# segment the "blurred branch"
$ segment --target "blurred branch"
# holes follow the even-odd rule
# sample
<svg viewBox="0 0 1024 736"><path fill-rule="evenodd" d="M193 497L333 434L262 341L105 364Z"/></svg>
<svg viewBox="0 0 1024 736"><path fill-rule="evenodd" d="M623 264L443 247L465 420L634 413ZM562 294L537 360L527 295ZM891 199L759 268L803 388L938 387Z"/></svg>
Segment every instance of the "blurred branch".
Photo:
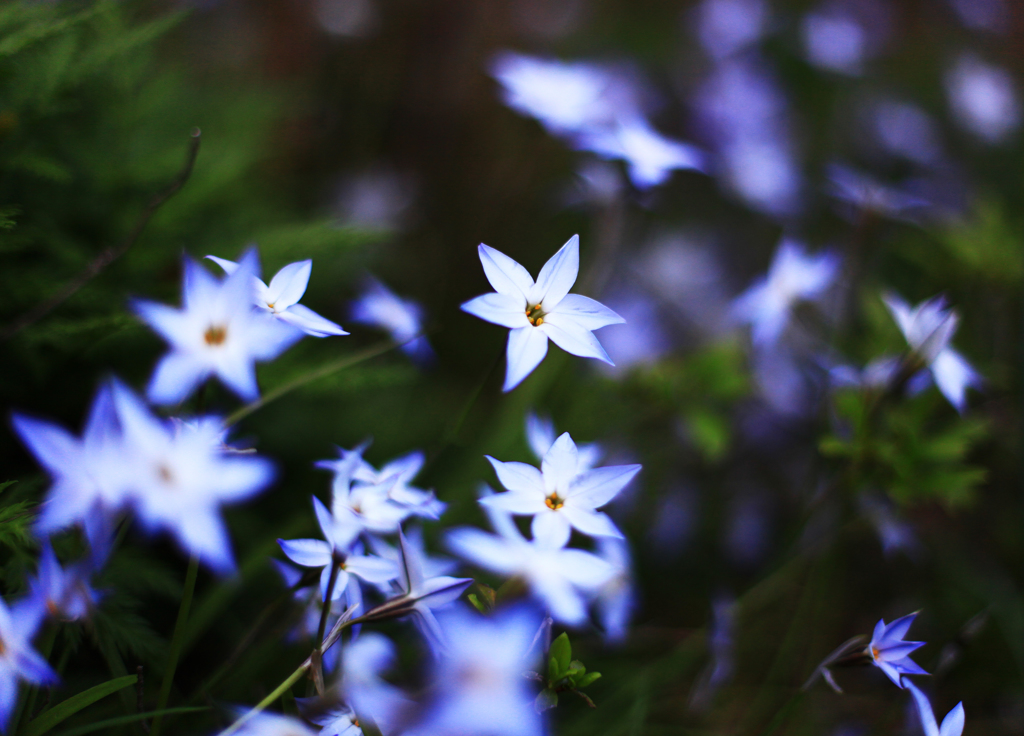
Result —
<svg viewBox="0 0 1024 736"><path fill-rule="evenodd" d="M0 331L0 341L8 340L22 330L42 319L72 296L87 283L124 254L135 244L151 218L162 205L182 188L190 177L198 154L201 138L201 131L197 127L192 131L184 166L168 187L154 197L147 206L124 242L117 246L110 246L97 256L86 268L54 295L22 315Z"/></svg>

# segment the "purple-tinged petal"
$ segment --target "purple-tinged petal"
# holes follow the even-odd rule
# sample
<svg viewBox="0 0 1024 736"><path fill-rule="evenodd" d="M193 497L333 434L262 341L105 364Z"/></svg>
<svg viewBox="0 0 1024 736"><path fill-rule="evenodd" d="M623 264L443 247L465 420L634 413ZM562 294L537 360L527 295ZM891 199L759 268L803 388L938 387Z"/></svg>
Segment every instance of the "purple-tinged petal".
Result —
<svg viewBox="0 0 1024 736"><path fill-rule="evenodd" d="M371 583L382 583L393 580L399 576L398 566L392 561L377 557L365 556L350 556L345 560L344 567L347 571Z"/></svg>
<svg viewBox="0 0 1024 736"><path fill-rule="evenodd" d="M579 531L592 537L613 537L623 539L626 538L606 513L575 507L568 502L560 511L571 525Z"/></svg>
<svg viewBox="0 0 1024 736"><path fill-rule="evenodd" d="M277 311L281 311L296 304L304 294L307 288L313 262L309 259L287 265L277 272L269 284L266 296L269 302L266 306Z"/></svg>
<svg viewBox="0 0 1024 736"><path fill-rule="evenodd" d="M531 533L540 546L551 549L563 548L568 542L571 534L571 526L567 518L559 511L546 510L544 512L536 514L533 518L531 526Z"/></svg>
<svg viewBox="0 0 1024 736"><path fill-rule="evenodd" d="M507 490L528 493L534 492L543 497L546 490L541 472L536 467L520 462L502 462L490 456L485 456L494 469L499 481Z"/></svg>
<svg viewBox="0 0 1024 736"><path fill-rule="evenodd" d="M593 469L579 475L570 486L569 495L573 500L574 504L585 505L595 509L603 506L614 498L633 478L643 468L638 463L633 465L611 466Z"/></svg>
<svg viewBox="0 0 1024 736"><path fill-rule="evenodd" d="M461 309L488 322L513 329L532 326L527 317L525 309L525 301L521 301L515 297L499 293L489 293L477 297L461 305Z"/></svg>
<svg viewBox="0 0 1024 736"><path fill-rule="evenodd" d="M306 567L319 567L331 564L332 556L331 546L322 540L310 539L285 540L279 539L278 542L286 556L297 564Z"/></svg>
<svg viewBox="0 0 1024 736"><path fill-rule="evenodd" d="M335 322L327 319L301 304L297 304L275 314L278 319L301 330L306 334L315 337L341 336L350 334Z"/></svg>
<svg viewBox="0 0 1024 736"><path fill-rule="evenodd" d="M547 337L540 328L530 327L514 329L510 331L506 350L507 368L503 391L508 392L514 388L531 373L544 358L547 352Z"/></svg>
<svg viewBox="0 0 1024 736"><path fill-rule="evenodd" d="M914 685L908 682L907 687L910 691L915 701L917 708L922 728L924 732L925 736L939 736L939 729L934 714L932 706L926 695Z"/></svg>
<svg viewBox="0 0 1024 736"><path fill-rule="evenodd" d="M567 315L557 313L548 316L542 324L536 328L542 332L557 345L567 352L582 357L598 359L610 365L615 365L597 339L589 330L574 321Z"/></svg>
<svg viewBox="0 0 1024 736"><path fill-rule="evenodd" d="M153 403L167 405L180 403L212 373L211 368L205 363L186 353L172 352L163 357L157 366L147 388L147 396Z"/></svg>
<svg viewBox="0 0 1024 736"><path fill-rule="evenodd" d="M939 736L961 736L965 723L965 712L961 701L947 714L939 728Z"/></svg>
<svg viewBox="0 0 1024 736"><path fill-rule="evenodd" d="M460 527L449 531L445 537L445 544L450 551L484 569L503 574L513 574L518 568L514 544L503 538L474 528Z"/></svg>
<svg viewBox="0 0 1024 736"><path fill-rule="evenodd" d="M498 293L522 299L525 305L527 295L534 284L533 280L528 271L517 262L504 254L484 244L479 244L478 252L486 277L491 285Z"/></svg>
<svg viewBox="0 0 1024 736"><path fill-rule="evenodd" d="M577 279L579 267L579 235L574 235L548 260L542 268L532 292L527 295L530 301L541 304L545 312L555 309L570 290Z"/></svg>
<svg viewBox="0 0 1024 736"><path fill-rule="evenodd" d="M541 467L545 490L549 491L557 489L567 494L571 481L576 477L578 469L578 448L567 431L556 439L542 459Z"/></svg>
<svg viewBox="0 0 1024 736"><path fill-rule="evenodd" d="M544 501L543 493L512 491L495 494L478 500L482 505L514 514L531 515L546 512L548 509Z"/></svg>
<svg viewBox="0 0 1024 736"><path fill-rule="evenodd" d="M625 319L611 309L591 298L576 294L567 294L550 313L567 317L580 326L592 331L609 325L625 323ZM550 321L550 317L546 317L546 321Z"/></svg>

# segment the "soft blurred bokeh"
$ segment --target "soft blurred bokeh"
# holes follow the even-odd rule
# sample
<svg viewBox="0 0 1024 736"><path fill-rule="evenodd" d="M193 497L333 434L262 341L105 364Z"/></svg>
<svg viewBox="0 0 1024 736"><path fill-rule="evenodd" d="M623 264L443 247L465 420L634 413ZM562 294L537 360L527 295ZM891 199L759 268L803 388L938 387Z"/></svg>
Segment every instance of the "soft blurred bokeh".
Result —
<svg viewBox="0 0 1024 736"><path fill-rule="evenodd" d="M202 572L172 704L253 703L268 692L307 654L302 644L282 643L291 613L275 607L252 641L245 634L285 588L271 564L277 539L316 534L309 496L329 493L329 477L312 463L372 437L367 458L378 464L419 447L428 457L420 481L450 505L442 524L425 524L427 545L439 551L442 526L486 523L475 501L480 481L495 482L484 455L529 462L524 417L535 410L579 442L599 442L611 463L642 462L643 472L609 510L631 542L639 600L629 638L616 648L588 630L572 635L575 655L604 676L588 692L599 708L565 697L553 716L558 734L882 734L915 728L908 699L872 667L837 670L843 696L819 682L799 689L830 651L876 624L921 609L911 638L928 642L915 659L935 675L922 679L941 714L963 699L968 733L1019 734L1024 727L1024 494L1021 471L1024 149L1021 145L1024 15L1014 0L643 0L205 0L165 2L7 2L0 10L0 322L9 326L127 238L147 204L181 169L193 127L203 131L192 178L156 214L131 248L57 308L0 342L0 405L79 427L100 380L112 373L141 388L165 346L127 309L133 296L178 303L182 253L233 258L256 242L267 277L292 260L314 259L305 304L353 332L349 337L304 341L259 373L264 392L326 362L388 339L385 332L353 321L353 303L372 278L421 307L432 352L392 352L310 384L245 418L234 435L278 463L279 479L257 502L227 512L240 572L226 581ZM702 149L707 171L673 170L661 185L639 188L622 160L599 156L507 105L493 66L508 51L593 66L614 77L658 134ZM500 393L506 331L459 311L460 303L489 290L476 254L481 241L511 256L534 273L575 232L582 243L579 291L605 302L628 320L597 332L617 366L572 357L556 349L518 389ZM97 584L109 592L90 624L63 627L55 649L65 679L54 701L142 664L149 684L160 681L184 575L185 559L171 543L131 533ZM902 352L906 344L880 298L888 289L915 303L942 292L961 317L954 345L984 377L962 416L932 387L887 406L866 439L856 429L863 393L836 388L835 369ZM835 282L822 295L799 305L777 343L756 346L731 305L766 270L783 238L840 258ZM4 593L18 593L36 552L26 526L48 482L10 431L0 433L1 480L17 480L0 498ZM103 701L67 724L76 725L135 710L134 694ZM408 627L393 625L407 673L425 656ZM238 407L234 397L213 383L197 401L224 415ZM209 713L181 717L171 732L208 732L223 720Z"/></svg>

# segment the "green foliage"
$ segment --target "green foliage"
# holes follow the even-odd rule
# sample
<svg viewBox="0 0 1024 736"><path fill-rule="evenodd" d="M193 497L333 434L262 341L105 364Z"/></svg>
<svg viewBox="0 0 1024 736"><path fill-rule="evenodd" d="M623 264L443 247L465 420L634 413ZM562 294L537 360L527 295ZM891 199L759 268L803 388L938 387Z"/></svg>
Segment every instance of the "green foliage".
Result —
<svg viewBox="0 0 1024 736"><path fill-rule="evenodd" d="M21 733L25 736L41 736L74 714L100 700L125 688L136 685L138 681L138 675L129 675L111 680L88 689L73 696L53 707L45 711L27 724Z"/></svg>
<svg viewBox="0 0 1024 736"><path fill-rule="evenodd" d="M874 392L844 391L835 396L835 409L842 431L824 436L818 445L822 455L845 461L851 488L875 487L885 490L893 499L902 504L936 501L950 508L967 505L973 500L976 489L986 478L986 469L969 464L970 453L988 436L988 425L983 417L974 416L963 418L954 416L934 393L902 402L886 402Z"/></svg>
<svg viewBox="0 0 1024 736"><path fill-rule="evenodd" d="M572 649L567 633L564 632L553 640L549 648L546 677L537 676L544 686L535 701L535 708L539 712L558 706L560 692L571 692L579 696L592 708L596 707L591 699L581 691L601 677L599 672L588 672L582 662L572 659Z"/></svg>
<svg viewBox="0 0 1024 736"><path fill-rule="evenodd" d="M992 281L1013 283L1018 282L1024 275L1024 240L1019 224L1012 222L1005 211L1005 207L996 198L977 199L967 220L955 223L939 233L939 240L956 262L957 266L965 268L971 273Z"/></svg>

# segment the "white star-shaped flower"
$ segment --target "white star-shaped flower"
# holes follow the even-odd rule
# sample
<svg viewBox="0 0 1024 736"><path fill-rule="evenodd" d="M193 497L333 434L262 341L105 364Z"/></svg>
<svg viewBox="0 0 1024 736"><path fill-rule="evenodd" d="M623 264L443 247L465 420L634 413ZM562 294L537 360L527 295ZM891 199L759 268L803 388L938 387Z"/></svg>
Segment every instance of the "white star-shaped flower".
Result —
<svg viewBox="0 0 1024 736"><path fill-rule="evenodd" d="M734 301L733 312L737 319L751 324L754 343L765 347L776 342L785 329L792 309L798 301L810 300L819 297L834 280L839 264L839 259L834 253L826 252L816 255L807 255L802 247L794 241L784 240L777 251L767 275L756 282Z"/></svg>
<svg viewBox="0 0 1024 736"><path fill-rule="evenodd" d="M255 306L283 322L295 326L312 337L340 336L349 334L339 325L321 316L298 302L306 292L311 272L312 260L306 260L285 265L272 279L269 285L258 278L253 279L253 299ZM240 265L236 262L209 255L205 257L213 261L222 267L228 275L233 274Z"/></svg>
<svg viewBox="0 0 1024 736"><path fill-rule="evenodd" d="M967 388L981 384L981 377L959 353L948 345L957 328L959 319L955 311L946 307L945 297L938 296L912 307L895 293L887 293L883 299L905 337L910 347L919 357L931 373L940 391L958 411L964 411Z"/></svg>
<svg viewBox="0 0 1024 736"><path fill-rule="evenodd" d="M606 159L620 159L625 161L628 167L630 179L637 188L645 189L662 184L668 179L673 170L691 169L703 172L706 165L704 152L694 146L665 137L652 128L645 119L638 117L620 121L613 127L588 131L577 140L575 145L577 149L591 151Z"/></svg>
<svg viewBox="0 0 1024 736"><path fill-rule="evenodd" d="M540 469L524 463L499 461L487 455L502 484L509 491L482 498L481 503L507 512L533 516L532 532L535 539L543 539L552 546L561 547L567 543L573 527L590 536L624 537L609 516L596 510L613 499L641 469L640 465L611 466L581 471L578 451L569 434L565 433L558 438L545 455Z"/></svg>
<svg viewBox="0 0 1024 736"><path fill-rule="evenodd" d="M183 309L178 309L148 301L137 301L134 305L135 312L171 345L172 351L161 360L149 384L148 395L153 402L173 405L183 400L209 376L214 375L244 400L251 401L259 396L254 363L273 359L303 336L301 331L254 308L252 304L252 281L258 278L259 265L256 250L251 248L244 255L236 270L223 280L218 280L192 259L186 258L183 288Z"/></svg>
<svg viewBox="0 0 1024 736"><path fill-rule="evenodd" d="M548 338L568 353L583 357L595 358L614 365L592 331L605 326L625 322L623 318L607 307L590 298L568 292L577 279L579 264L579 237L575 235L542 267L536 283L524 267L512 259L482 243L478 250L486 277L496 292L477 297L463 304L461 309L485 320L511 329L507 347L507 371L503 391L510 391L536 368L546 355Z"/></svg>
<svg viewBox="0 0 1024 736"><path fill-rule="evenodd" d="M124 435L123 462L125 466L126 496L146 528L170 531L186 550L196 555L217 572L230 572L234 565L227 532L218 512L219 504L244 500L258 493L272 481L274 473L270 461L259 457L225 452L222 443L222 426L220 422L201 421L193 423L169 422L154 416L143 402L123 384L114 383L113 398Z"/></svg>
<svg viewBox="0 0 1024 736"><path fill-rule="evenodd" d="M615 576L617 571L611 564L590 552L556 545L550 538L526 539L519 531L509 514L498 508L485 508L498 535L463 526L449 531L444 541L452 552L484 569L509 577L518 576L524 580L535 598L541 602L555 620L570 626L579 625L586 621L588 600Z"/></svg>

